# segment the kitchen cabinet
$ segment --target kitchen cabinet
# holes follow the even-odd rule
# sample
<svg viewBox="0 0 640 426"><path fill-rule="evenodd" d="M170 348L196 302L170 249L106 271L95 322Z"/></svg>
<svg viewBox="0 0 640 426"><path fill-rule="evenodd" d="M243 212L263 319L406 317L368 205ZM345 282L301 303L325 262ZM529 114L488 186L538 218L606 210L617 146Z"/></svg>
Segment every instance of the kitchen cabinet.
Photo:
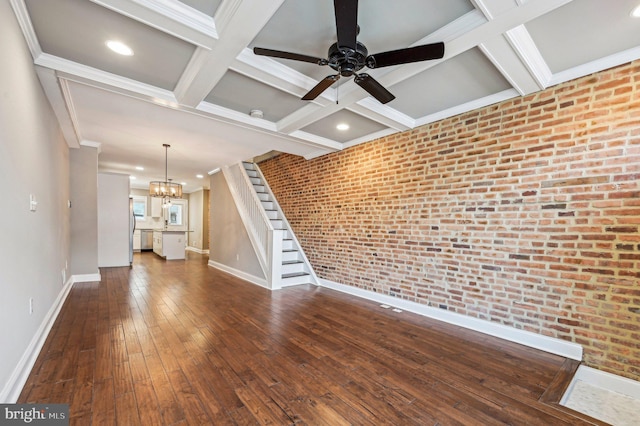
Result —
<svg viewBox="0 0 640 426"><path fill-rule="evenodd" d="M185 259L186 237L185 231L168 231L153 231L153 250L158 256L163 257L168 260Z"/></svg>
<svg viewBox="0 0 640 426"><path fill-rule="evenodd" d="M139 229L134 231L133 238L133 251L137 252L141 251L141 232Z"/></svg>
<svg viewBox="0 0 640 426"><path fill-rule="evenodd" d="M151 216L154 218L159 218L163 217L162 200L162 198L158 197L150 197L151 199Z"/></svg>

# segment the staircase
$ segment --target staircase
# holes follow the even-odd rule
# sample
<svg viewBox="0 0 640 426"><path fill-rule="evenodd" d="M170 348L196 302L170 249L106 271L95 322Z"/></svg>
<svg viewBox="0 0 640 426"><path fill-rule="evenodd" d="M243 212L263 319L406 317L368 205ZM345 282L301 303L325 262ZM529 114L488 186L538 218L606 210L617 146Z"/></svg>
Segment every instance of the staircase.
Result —
<svg viewBox="0 0 640 426"><path fill-rule="evenodd" d="M295 236L291 230L290 226L256 164L249 162L243 162L242 165L269 221L273 230L282 232L281 252L272 254L272 258L280 260L280 281L271 288L278 288L302 284L317 284L317 279Z"/></svg>

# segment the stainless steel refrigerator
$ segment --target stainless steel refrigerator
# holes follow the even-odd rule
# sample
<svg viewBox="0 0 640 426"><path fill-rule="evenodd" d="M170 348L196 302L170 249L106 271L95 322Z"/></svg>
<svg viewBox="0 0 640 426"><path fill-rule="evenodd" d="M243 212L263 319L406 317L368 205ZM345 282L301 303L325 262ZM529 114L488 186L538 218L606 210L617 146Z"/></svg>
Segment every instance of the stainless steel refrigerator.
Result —
<svg viewBox="0 0 640 426"><path fill-rule="evenodd" d="M136 218L134 212L134 202L132 196L129 199L129 210L130 216L129 231L129 260L130 266L132 266L133 258L133 245L134 235L136 228Z"/></svg>

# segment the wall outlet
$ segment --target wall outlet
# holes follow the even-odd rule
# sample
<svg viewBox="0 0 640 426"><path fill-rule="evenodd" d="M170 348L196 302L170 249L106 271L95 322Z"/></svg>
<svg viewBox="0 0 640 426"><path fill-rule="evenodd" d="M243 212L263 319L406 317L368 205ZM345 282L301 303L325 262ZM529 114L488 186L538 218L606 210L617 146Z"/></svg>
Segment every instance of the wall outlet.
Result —
<svg viewBox="0 0 640 426"><path fill-rule="evenodd" d="M33 313L33 303L34 299L32 297L30 298L29 299L29 314L32 315Z"/></svg>

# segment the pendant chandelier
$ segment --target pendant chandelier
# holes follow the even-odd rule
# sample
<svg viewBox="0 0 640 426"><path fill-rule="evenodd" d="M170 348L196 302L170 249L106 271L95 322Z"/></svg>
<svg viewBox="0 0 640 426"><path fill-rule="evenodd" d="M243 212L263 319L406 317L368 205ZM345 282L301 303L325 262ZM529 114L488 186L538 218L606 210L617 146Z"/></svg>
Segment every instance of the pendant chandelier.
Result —
<svg viewBox="0 0 640 426"><path fill-rule="evenodd" d="M168 144L163 144L163 147L165 147L165 181L154 181L150 182L149 191L149 195L153 197L174 198L182 198L182 185L172 182L171 179L168 179L168 148L171 146Z"/></svg>

